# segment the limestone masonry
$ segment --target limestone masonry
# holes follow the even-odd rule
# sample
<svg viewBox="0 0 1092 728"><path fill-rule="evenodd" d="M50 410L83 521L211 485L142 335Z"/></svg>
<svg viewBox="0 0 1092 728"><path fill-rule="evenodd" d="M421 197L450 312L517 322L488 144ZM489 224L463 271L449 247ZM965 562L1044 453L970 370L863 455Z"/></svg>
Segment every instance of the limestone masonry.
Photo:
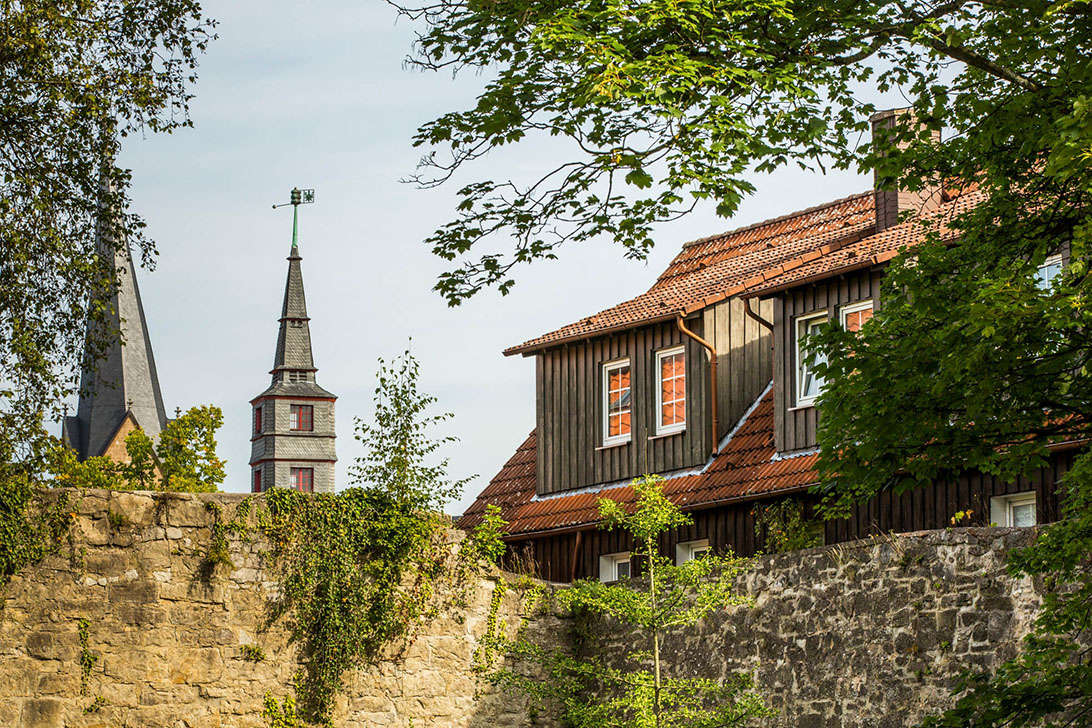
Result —
<svg viewBox="0 0 1092 728"><path fill-rule="evenodd" d="M249 540L232 538L230 551L235 567L207 574L202 568L215 515L207 504L219 504L224 519L231 519L243 495L193 495L87 491L80 500L69 546L16 577L6 589L0 620L0 725L24 728L113 726L214 727L267 726L261 714L264 694L288 697L298 664L282 623L264 629L268 605L279 591L263 570L262 554L268 547L255 527ZM744 582L756 603L721 614L667 644L667 659L694 672L716 676L740 667L757 669L760 688L780 714L769 726L910 726L927 710L945 705L953 676L965 668L989 668L1013 653L1031 624L1040 596L1031 581L1013 581L1004 574L1004 553L1030 539L1030 532L1014 529L956 529L854 543L759 559ZM517 701L482 689L474 680L472 655L488 619L492 581L482 578L466 608L429 623L404 655L364 666L349 677L333 721L338 726L485 726L503 728L531 725ZM598 647L609 651L630 647L625 637L600 624L593 629ZM539 619L532 632L565 637L571 620L553 614ZM518 596L510 589L498 615L514 628L519 618ZM246 645L260 646L266 658L248 662ZM81 656L92 658L89 676L82 678ZM86 647L81 645L80 620L86 620Z"/></svg>

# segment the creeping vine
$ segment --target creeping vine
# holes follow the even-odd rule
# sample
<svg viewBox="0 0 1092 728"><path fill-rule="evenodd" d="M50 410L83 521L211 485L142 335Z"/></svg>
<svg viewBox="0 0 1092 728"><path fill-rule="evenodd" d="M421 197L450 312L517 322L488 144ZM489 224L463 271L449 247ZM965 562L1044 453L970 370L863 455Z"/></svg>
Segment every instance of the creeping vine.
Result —
<svg viewBox="0 0 1092 728"><path fill-rule="evenodd" d="M376 489L350 488L338 494L303 494L286 488L267 492L268 519L262 527L273 545L269 555L281 582L282 598L272 606L269 623L286 616L292 640L300 642L305 670L296 687L301 713L309 719L329 724L335 696L342 686L345 672L362 661L376 658L388 646L410 643L418 624L435 616L443 605L460 599L462 579L450 578L466 570L451 562L460 560L442 538L446 521Z"/></svg>
<svg viewBox="0 0 1092 728"><path fill-rule="evenodd" d="M81 670L81 680L80 695L86 695L89 682L92 671L99 657L92 653L89 646L90 628L90 622L85 618L81 618L77 620L78 630L78 635L80 647L80 653L79 662Z"/></svg>

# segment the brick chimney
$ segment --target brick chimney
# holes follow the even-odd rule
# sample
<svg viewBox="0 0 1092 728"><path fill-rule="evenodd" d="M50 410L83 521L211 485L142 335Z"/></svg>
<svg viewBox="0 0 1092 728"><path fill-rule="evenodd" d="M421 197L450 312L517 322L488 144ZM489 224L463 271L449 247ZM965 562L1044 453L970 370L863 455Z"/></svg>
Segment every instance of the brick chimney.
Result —
<svg viewBox="0 0 1092 728"><path fill-rule="evenodd" d="M881 189L878 174L874 172L876 228L877 233L898 224L900 215L904 211L912 210L922 215L936 209L942 200L942 189L935 185L928 186L918 191L912 191L888 187ZM900 108L877 112L870 117L873 144L885 129L893 129L898 124L907 124L915 122L911 108ZM940 137L939 131L933 132L934 141L939 141Z"/></svg>

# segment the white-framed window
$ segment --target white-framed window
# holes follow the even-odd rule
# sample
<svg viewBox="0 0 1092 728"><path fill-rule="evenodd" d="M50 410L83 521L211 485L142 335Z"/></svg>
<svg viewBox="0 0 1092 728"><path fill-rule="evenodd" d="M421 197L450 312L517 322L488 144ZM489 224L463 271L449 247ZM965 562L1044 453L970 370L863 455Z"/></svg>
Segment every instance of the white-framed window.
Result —
<svg viewBox="0 0 1092 728"><path fill-rule="evenodd" d="M657 434L667 434L686 430L686 393L685 350L684 346L680 346L657 352L656 359L659 382L657 389Z"/></svg>
<svg viewBox="0 0 1092 728"><path fill-rule="evenodd" d="M991 521L999 526L1016 527L1029 527L1037 524L1036 495L1033 491L1005 496L999 496L991 498Z"/></svg>
<svg viewBox="0 0 1092 728"><path fill-rule="evenodd" d="M1037 270L1036 278L1037 286L1043 290L1049 290L1052 286L1054 280L1062 271L1063 263L1061 254L1056 254L1047 257Z"/></svg>
<svg viewBox="0 0 1092 728"><path fill-rule="evenodd" d="M632 408L631 389L631 371L629 359L625 359L603 364L603 444L608 445L627 442L631 439L631 412Z"/></svg>
<svg viewBox="0 0 1092 728"><path fill-rule="evenodd" d="M676 565L681 565L687 562L698 558L711 551L710 545L708 539L697 540L678 543L676 546Z"/></svg>
<svg viewBox="0 0 1092 728"><path fill-rule="evenodd" d="M874 310L873 300L868 300L842 306L840 309L840 319L843 329L854 332L859 331L864 324L872 317Z"/></svg>
<svg viewBox="0 0 1092 728"><path fill-rule="evenodd" d="M807 353L806 349L808 337L814 334L827 319L826 311L796 319L796 346L795 350L797 377L796 406L805 406L812 405L821 392L824 383L822 378L816 375L813 366L809 366L806 361ZM816 361L825 361L825 357L819 356Z"/></svg>
<svg viewBox="0 0 1092 728"><path fill-rule="evenodd" d="M601 555L599 558L599 575L600 581L606 583L630 578L631 574L631 557L630 552L622 552L618 553Z"/></svg>

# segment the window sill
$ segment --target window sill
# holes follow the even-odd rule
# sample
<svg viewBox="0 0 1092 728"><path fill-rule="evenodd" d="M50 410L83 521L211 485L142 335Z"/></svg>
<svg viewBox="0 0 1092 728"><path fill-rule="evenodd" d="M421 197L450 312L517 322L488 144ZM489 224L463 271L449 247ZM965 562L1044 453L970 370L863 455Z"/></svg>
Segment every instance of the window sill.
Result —
<svg viewBox="0 0 1092 728"><path fill-rule="evenodd" d="M684 434L686 432L685 428L681 429L650 436L647 439L650 441L658 440L680 435Z"/></svg>
<svg viewBox="0 0 1092 728"><path fill-rule="evenodd" d="M792 412L804 410L809 409L814 409L816 406L815 402L810 402L801 404L788 408L787 412Z"/></svg>
<svg viewBox="0 0 1092 728"><path fill-rule="evenodd" d="M630 444L631 439L627 439L620 441L608 443L601 446L594 448L596 452L615 448L623 446Z"/></svg>

